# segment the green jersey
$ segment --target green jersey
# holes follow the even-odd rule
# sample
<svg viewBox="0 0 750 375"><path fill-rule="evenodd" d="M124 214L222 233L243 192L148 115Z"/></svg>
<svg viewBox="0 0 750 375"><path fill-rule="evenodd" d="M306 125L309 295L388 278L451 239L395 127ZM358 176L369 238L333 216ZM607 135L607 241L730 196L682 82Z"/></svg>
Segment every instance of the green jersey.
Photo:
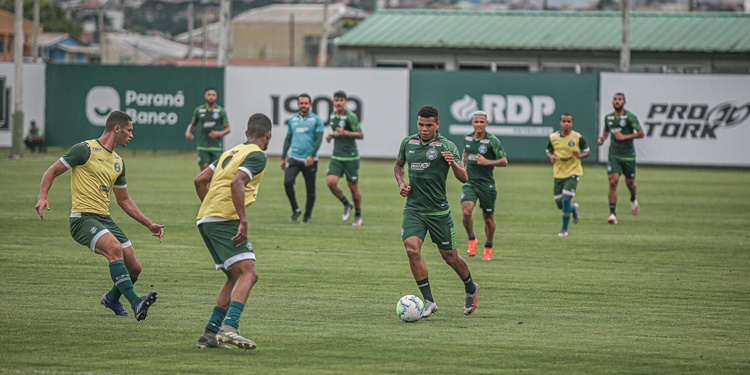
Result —
<svg viewBox="0 0 750 375"><path fill-rule="evenodd" d="M610 133L610 139L611 143L609 149L609 157L614 158L635 160L635 152L634 145L632 139L619 141L615 137L615 133L630 134L636 133L642 128L637 117L630 111L624 110L623 116L617 116L614 112L605 116L604 121L605 127Z"/></svg>
<svg viewBox="0 0 750 375"><path fill-rule="evenodd" d="M216 105L211 109L206 108L205 104L195 108L192 119L198 128L198 145L197 150L202 151L223 151L223 137L215 138L211 138L209 135L211 131L224 131L224 125L228 123L227 114L222 106Z"/></svg>
<svg viewBox="0 0 750 375"><path fill-rule="evenodd" d="M494 166L485 166L477 164L477 155L481 154L485 158L489 160L498 160L506 155L499 139L494 135L485 132L484 138L474 138L474 132L467 134L464 138L464 150L467 160L465 160L469 180L464 184L495 190L495 183L493 174Z"/></svg>
<svg viewBox="0 0 750 375"><path fill-rule="evenodd" d="M329 126L331 127L334 137L334 149L331 159L346 161L359 159L358 149L356 143L356 139L337 135L336 130L339 127L343 127L345 131L357 132L361 129L357 116L352 112L346 109L344 115L338 116L335 111L330 116Z"/></svg>
<svg viewBox="0 0 750 375"><path fill-rule="evenodd" d="M425 142L421 141L419 133L403 139L398 154L398 159L406 161L405 167L408 171L409 181L411 188L405 207L405 212L416 212L428 215L440 215L448 213L450 209L446 195L446 181L450 167L440 152L448 151L453 154L456 163L461 163L461 158L454 143L439 134L432 140Z"/></svg>

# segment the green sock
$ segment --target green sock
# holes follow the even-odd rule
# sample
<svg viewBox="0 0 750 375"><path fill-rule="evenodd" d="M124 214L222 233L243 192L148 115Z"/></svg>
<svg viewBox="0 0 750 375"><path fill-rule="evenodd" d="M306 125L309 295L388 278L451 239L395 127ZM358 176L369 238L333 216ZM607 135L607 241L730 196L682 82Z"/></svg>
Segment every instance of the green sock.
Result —
<svg viewBox="0 0 750 375"><path fill-rule="evenodd" d="M562 229L566 231L567 231L571 215L572 210L571 203L571 198L565 195L562 199Z"/></svg>
<svg viewBox="0 0 750 375"><path fill-rule="evenodd" d="M122 294L116 285L113 285L112 289L108 292L110 299L110 301L114 302L119 300L122 295ZM131 276L131 281L133 285L137 282L138 276Z"/></svg>
<svg viewBox="0 0 750 375"><path fill-rule="evenodd" d="M218 306L214 306L212 314L205 328L206 330L215 334L220 330L223 321L227 314L227 311L222 308Z"/></svg>
<svg viewBox="0 0 750 375"><path fill-rule="evenodd" d="M237 301L231 301L224 323L229 325L235 328L239 328L240 318L241 314L244 309L245 305Z"/></svg>
<svg viewBox="0 0 750 375"><path fill-rule="evenodd" d="M109 263L110 274L111 278L115 285L131 304L132 307L139 299L138 295L134 291L134 287L127 269L122 259Z"/></svg>

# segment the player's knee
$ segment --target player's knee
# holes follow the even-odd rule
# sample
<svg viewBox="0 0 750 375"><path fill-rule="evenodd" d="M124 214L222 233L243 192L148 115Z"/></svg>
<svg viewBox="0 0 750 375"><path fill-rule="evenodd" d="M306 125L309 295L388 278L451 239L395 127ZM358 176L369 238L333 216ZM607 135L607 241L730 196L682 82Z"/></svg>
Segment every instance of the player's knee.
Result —
<svg viewBox="0 0 750 375"><path fill-rule="evenodd" d="M440 251L441 255L444 261L448 264L452 264L456 262L459 259L456 251Z"/></svg>

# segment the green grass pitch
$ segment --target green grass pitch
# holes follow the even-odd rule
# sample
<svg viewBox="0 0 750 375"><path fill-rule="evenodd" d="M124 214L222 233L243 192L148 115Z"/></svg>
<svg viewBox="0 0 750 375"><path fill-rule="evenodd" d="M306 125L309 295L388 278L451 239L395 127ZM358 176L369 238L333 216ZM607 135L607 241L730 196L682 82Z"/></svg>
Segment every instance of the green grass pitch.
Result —
<svg viewBox="0 0 750 375"><path fill-rule="evenodd" d="M116 317L99 304L99 298L111 286L106 260L72 241L68 231L70 171L57 179L52 188L47 222L41 222L34 210L41 175L65 150L57 148L16 161L0 157L0 373L19 374L169 374L180 373L331 374L666 373L750 373L750 174L747 169L711 169L640 166L638 173L640 215L630 215L627 190L621 180L618 226L607 225L607 183L604 166L586 164L575 201L581 204L581 222L570 227L570 237L559 239L560 213L552 201L551 165L515 163L495 173L498 183L497 228L493 261L467 258L473 275L482 287L478 310L470 317L462 315L463 285L429 241L422 247L439 312L431 318L407 325L396 317L395 304L403 294L418 294L399 236L403 202L393 177L393 160L362 162L363 227L340 222L342 207L324 185L328 160L321 160L317 186L317 200L311 225L291 224L278 158L270 158L258 200L249 210L249 236L256 249L259 278L242 317L240 332L258 342L257 350L199 350L195 344L209 316L224 275L215 270L194 223L199 204L192 181L198 171L194 153L180 153L118 150L127 162L129 192L144 213L167 228L161 244L113 203L112 216L129 236L144 267L135 291L158 290L159 298L144 322ZM467 241L461 222L460 184L451 177L448 189L461 255L465 254ZM485 240L480 212L475 209L475 228L480 244ZM300 175L297 184L298 199L304 205L304 186Z"/></svg>

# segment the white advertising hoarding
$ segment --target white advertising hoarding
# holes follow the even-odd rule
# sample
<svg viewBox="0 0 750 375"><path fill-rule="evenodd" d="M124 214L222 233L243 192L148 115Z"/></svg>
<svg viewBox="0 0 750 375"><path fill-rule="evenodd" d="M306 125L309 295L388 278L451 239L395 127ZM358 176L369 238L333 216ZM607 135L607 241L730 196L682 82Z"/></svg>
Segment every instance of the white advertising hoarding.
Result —
<svg viewBox="0 0 750 375"><path fill-rule="evenodd" d="M625 108L637 116L645 133L645 138L634 140L637 163L708 166L750 166L750 148L746 145L750 136L750 76L706 75L673 75L602 73L600 83L599 135L603 128L603 117L607 114L613 112L612 99L615 93L622 92L626 97ZM607 161L610 140L600 148L599 161Z"/></svg>
<svg viewBox="0 0 750 375"><path fill-rule="evenodd" d="M365 139L357 141L361 157L396 159L401 140L408 135L408 104L409 81L408 70L360 69L275 68L229 67L225 70L225 105L232 131L225 137L224 147L228 148L245 141L244 131L249 116L259 112L268 115L273 121L273 136L267 152L273 155L281 155L288 127L285 122L297 112L297 96L305 92L310 95L313 102L312 111L319 115L327 125L328 114L333 110L333 93L341 89L349 96L348 108L359 116ZM333 144L324 141L319 152L319 156L331 156ZM326 133L331 130L326 126Z"/></svg>
<svg viewBox="0 0 750 375"><path fill-rule="evenodd" d="M46 65L42 64L24 64L22 70L23 81L22 92L22 110L24 113L24 127L23 136L25 137L28 132L30 121L35 120L38 126L45 130L46 128L44 113L45 113L45 71ZM4 62L0 64L0 147L12 147L12 117L14 110L14 99L13 99L15 80L14 73L14 66L12 62Z"/></svg>

